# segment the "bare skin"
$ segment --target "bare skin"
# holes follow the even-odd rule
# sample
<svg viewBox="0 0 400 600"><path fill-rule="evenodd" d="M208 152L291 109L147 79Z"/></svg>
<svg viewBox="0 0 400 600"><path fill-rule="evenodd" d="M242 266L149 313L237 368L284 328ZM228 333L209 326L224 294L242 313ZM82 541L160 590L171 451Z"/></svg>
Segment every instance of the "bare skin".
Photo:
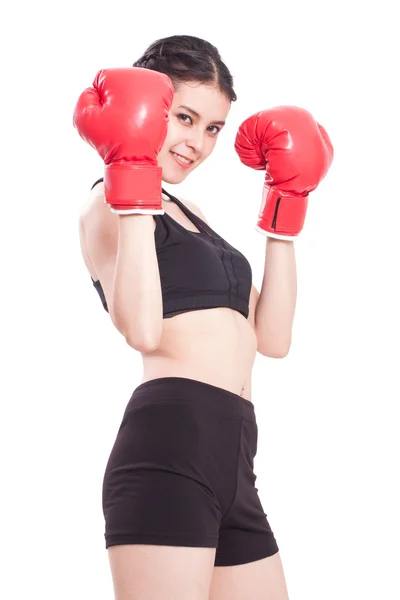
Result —
<svg viewBox="0 0 400 600"><path fill-rule="evenodd" d="M141 544L109 546L108 552L115 596L115 600L130 600L141 597L147 597L153 600L166 600L184 597L190 600L246 600L250 597L254 600L289 600L280 553L251 563L230 567L214 567L216 548L196 548ZM179 376L206 382L238 394L251 401L251 375L257 349L257 340L254 328L254 311L258 293L253 285L249 305L250 310L248 319L238 312L226 307L188 312L163 320L163 330L160 344L154 352L142 353L143 369L142 382L165 376ZM82 217L86 230L90 231L91 220L105 219L117 248L118 232L118 216L111 213L104 201L104 183L99 183L94 188L82 213ZM164 211L190 231L199 231L175 203L163 200ZM94 280L98 279L85 246L85 240L81 239L83 257L87 268ZM195 205L181 199L200 218L205 219Z"/></svg>
<svg viewBox="0 0 400 600"><path fill-rule="evenodd" d="M264 559L233 567L214 567L216 548L186 547L140 544L109 546L108 551L116 600L130 600L144 598L151 600L170 600L178 598L190 600L287 600L288 596L279 552ZM254 312L259 293L253 284L250 295L248 320L236 310L224 307L187 312L164 320L161 340L155 352L142 352L143 369L142 382L168 376L186 377L220 387L251 401L251 376L257 349L257 340L254 323ZM215 88L194 83L183 84L175 93L166 141L158 156L158 163L163 169L163 181L170 184L179 184L212 153L217 137L213 121L226 119L231 103ZM99 279L87 249L98 243L97 225L106 232L116 253L118 244L118 215L113 214L104 202L104 185L100 183L95 186L82 213L81 218L86 234L81 237L82 254L89 273L95 281ZM175 203L163 200L163 210L189 231L199 231ZM172 157L170 150L195 160L191 169L181 169ZM197 110L202 116L181 117L179 113L189 112L180 105L187 105ZM195 205L180 198L190 210L204 220L203 216Z"/></svg>
<svg viewBox="0 0 400 600"><path fill-rule="evenodd" d="M240 395L247 400L251 400L251 375L257 349L257 342L253 319L254 306L250 306L250 312L248 320L240 313L228 307L220 307L183 313L163 320L163 329L160 343L156 350L146 353L142 351L143 373L141 383L156 378L171 376L185 377L209 383ZM94 189L93 193L84 209L83 216L87 231L90 231L90 220L99 217L106 220L117 246L118 232L118 215L113 214L104 203L103 185L101 181ZM199 232L197 228L175 203L163 200L163 210L189 231ZM88 257L87 248L82 248L87 269L94 280L99 279ZM193 204L183 201L196 215L201 215ZM250 304L254 303L253 293ZM154 218L154 230L157 225Z"/></svg>

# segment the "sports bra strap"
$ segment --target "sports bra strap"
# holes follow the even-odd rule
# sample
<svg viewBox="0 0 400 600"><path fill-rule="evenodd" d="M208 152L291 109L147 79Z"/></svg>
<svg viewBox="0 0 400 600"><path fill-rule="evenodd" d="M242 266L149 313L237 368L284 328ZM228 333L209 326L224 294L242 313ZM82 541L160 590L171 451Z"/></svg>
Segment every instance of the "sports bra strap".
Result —
<svg viewBox="0 0 400 600"><path fill-rule="evenodd" d="M171 200L177 204L188 218L202 231L210 234L211 232L206 223L202 220L186 206L179 199L163 189L162 190L169 198Z"/></svg>

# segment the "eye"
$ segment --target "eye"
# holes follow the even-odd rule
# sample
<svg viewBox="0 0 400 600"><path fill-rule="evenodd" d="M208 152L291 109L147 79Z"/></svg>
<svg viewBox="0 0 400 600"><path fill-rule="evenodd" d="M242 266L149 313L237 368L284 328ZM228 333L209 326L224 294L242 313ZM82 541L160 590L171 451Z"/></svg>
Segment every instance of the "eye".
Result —
<svg viewBox="0 0 400 600"><path fill-rule="evenodd" d="M177 118L182 120L182 116L184 119L185 117L189 119L191 119L191 117L187 115L183 114L178 114L180 115L176 115L179 117Z"/></svg>
<svg viewBox="0 0 400 600"><path fill-rule="evenodd" d="M192 122L192 118L188 115L182 113L177 115L178 119L182 120L185 118L187 118L191 120ZM211 126L209 127L213 128L217 130L213 133L217 134L220 130L221 129L217 126ZM188 121L184 121L182 122L186 122Z"/></svg>

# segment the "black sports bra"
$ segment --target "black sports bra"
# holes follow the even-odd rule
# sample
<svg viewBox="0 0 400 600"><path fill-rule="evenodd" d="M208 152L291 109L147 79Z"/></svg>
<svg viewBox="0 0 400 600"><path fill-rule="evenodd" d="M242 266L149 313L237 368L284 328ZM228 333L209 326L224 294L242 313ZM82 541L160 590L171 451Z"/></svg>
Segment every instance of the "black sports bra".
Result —
<svg viewBox="0 0 400 600"><path fill-rule="evenodd" d="M201 219L186 207L179 199L162 189L163 198L175 202L200 231L198 232L189 231L166 213L152 216L156 219L155 242L162 290L163 310L163 318L169 318L188 311L219 307L229 307L239 312L248 318L249 310L249 300L252 283L252 272L250 264L243 254L228 243ZM100 281L91 279L100 296L104 309L108 311L106 300ZM92 189L98 183L104 179L100 178L93 184Z"/></svg>

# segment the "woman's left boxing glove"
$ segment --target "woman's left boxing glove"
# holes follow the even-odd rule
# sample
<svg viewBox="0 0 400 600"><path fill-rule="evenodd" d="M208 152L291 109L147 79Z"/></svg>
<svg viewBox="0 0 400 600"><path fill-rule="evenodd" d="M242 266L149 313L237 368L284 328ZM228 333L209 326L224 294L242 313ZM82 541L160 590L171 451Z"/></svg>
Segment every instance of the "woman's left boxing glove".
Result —
<svg viewBox="0 0 400 600"><path fill-rule="evenodd" d="M330 138L323 127L317 123L309 112L296 106L279 106L253 114L239 126L235 141L235 149L242 163L254 169L266 171L261 206L256 226L256 230L265 235L281 239L295 239L303 228L308 202L308 194L315 189L326 174L332 163L334 151Z"/></svg>

